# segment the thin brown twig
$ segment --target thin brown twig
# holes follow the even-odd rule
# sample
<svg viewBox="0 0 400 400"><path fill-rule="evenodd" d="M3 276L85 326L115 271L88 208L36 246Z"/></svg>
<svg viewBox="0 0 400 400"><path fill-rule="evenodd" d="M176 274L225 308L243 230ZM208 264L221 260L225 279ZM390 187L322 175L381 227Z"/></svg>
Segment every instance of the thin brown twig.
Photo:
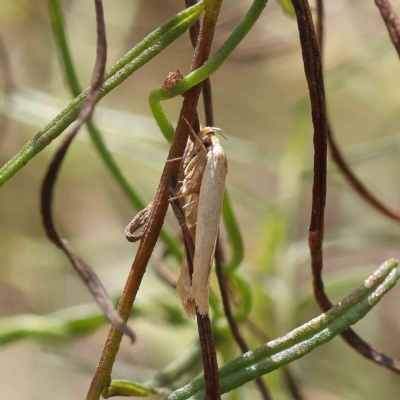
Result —
<svg viewBox="0 0 400 400"><path fill-rule="evenodd" d="M205 115L205 122L206 126L214 126L214 121L212 99L211 81L208 77L202 84L202 88L203 100ZM200 26L197 21L190 29L190 36L193 47L196 48L199 36ZM189 7L197 3L197 0L185 0L186 7ZM207 331L210 332L210 338L213 340L211 329L211 324L209 329L207 326ZM199 317L202 317L197 313L197 320L199 323ZM215 354L215 347L213 344L213 351ZM217 368L216 358L214 364ZM192 274L189 269L190 276L191 278ZM219 236L216 242L219 243ZM218 371L216 371L217 376L218 378ZM199 334L200 338L203 335Z"/></svg>
<svg viewBox="0 0 400 400"><path fill-rule="evenodd" d="M229 324L231 332L236 342L243 354L250 350L245 340L241 334L237 323L231 309L229 294L227 287L227 278L224 274L223 269L224 257L219 237L218 237L216 246L215 257L215 263L217 276L222 299L223 306L225 314ZM257 378L255 382L260 392L263 399L268 400L272 399L272 398L262 378Z"/></svg>
<svg viewBox="0 0 400 400"><path fill-rule="evenodd" d="M177 282L177 278L168 270L165 264L165 259L169 256L169 252L168 248L165 248L159 260L155 263L155 267L156 273L159 277L161 279L171 287L171 288L176 289Z"/></svg>
<svg viewBox="0 0 400 400"><path fill-rule="evenodd" d="M249 349L244 339L241 335L233 315L230 308L230 301L222 268L223 262L223 255L221 243L219 235L218 235L215 254L216 266L217 275L225 312L233 335L243 353L247 352ZM203 83L202 88L205 117L205 122L206 126L214 126L214 116L212 98L211 78L207 78ZM261 378L256 380L256 384L261 394L264 399L272 399L265 384ZM195 23L190 29L190 36L193 47L196 47L199 30L199 24ZM187 7L194 5L198 0L185 0L186 6Z"/></svg>
<svg viewBox="0 0 400 400"><path fill-rule="evenodd" d="M386 26L391 40L400 58L400 20L393 8L389 0L375 0L375 3L379 10Z"/></svg>
<svg viewBox="0 0 400 400"><path fill-rule="evenodd" d="M309 245L311 254L312 270L312 283L315 297L318 304L323 311L328 311L333 305L325 292L322 276L323 260L324 213L326 198L327 150L327 142L328 126L325 100L325 96L320 49L311 14L310 8L307 0L292 0L295 9L299 32L306 78L309 90L312 112L312 117L314 129L314 175L312 197L312 206L311 221L309 229ZM385 355L374 349L351 329L347 329L341 334L348 344L365 357L400 374L400 362Z"/></svg>
<svg viewBox="0 0 400 400"><path fill-rule="evenodd" d="M41 208L43 224L49 240L64 252L98 304L112 324L113 324L122 332L134 340L134 335L132 331L118 314L103 285L91 267L78 257L67 245L60 237L55 227L52 212L54 189L61 166L70 145L81 127L90 117L99 98L101 87L103 80L107 56L107 50L106 37L102 1L100 0L95 0L95 4L97 28L97 52L91 80L91 90L81 110L74 128L70 131L53 156L50 163L43 182L41 192Z"/></svg>
<svg viewBox="0 0 400 400"><path fill-rule="evenodd" d="M324 0L318 0L316 1L317 13L316 30L317 36L320 46L321 50L323 47L324 33L324 29L323 25L324 21ZM321 64L322 62L322 56L321 58Z"/></svg>
<svg viewBox="0 0 400 400"><path fill-rule="evenodd" d="M289 366L283 366L282 371L283 377L294 400L304 400L304 397L297 382L292 373ZM254 336L258 337L262 343L267 343L272 339L255 324L250 320L248 319L246 322L248 326L250 331L252 332Z"/></svg>
<svg viewBox="0 0 400 400"><path fill-rule="evenodd" d="M214 126L213 107L212 102L212 98L211 81L208 77L202 84L202 88L203 100L205 116L205 122L206 126L210 126L210 127ZM197 41L200 29L200 24L197 20L196 23L191 26L189 32L191 41L193 48L196 48ZM197 4L197 0L185 0L186 9L187 8ZM198 132L195 125L194 126L195 132Z"/></svg>
<svg viewBox="0 0 400 400"><path fill-rule="evenodd" d="M379 212L393 220L400 222L400 213L391 209L380 200L363 184L351 169L338 147L332 127L332 125L328 120L328 126L327 135L330 154L340 171L353 189L362 199ZM321 54L323 56L324 42L324 4L323 0L317 0L317 19L316 23L318 40L319 41ZM399 35L395 46L397 50L396 44L400 44L400 23L395 13L394 16L391 20L392 23L397 26ZM383 11L381 8L381 13L385 14L389 19L387 6ZM377 3L385 3L385 1L374 0ZM394 24L396 20L399 25ZM323 63L323 58L321 57L321 63Z"/></svg>
<svg viewBox="0 0 400 400"><path fill-rule="evenodd" d="M204 378L206 385L206 397L212 399L221 399L219 384L218 367L214 339L211 328L211 322L208 315L201 315L196 309L196 316L203 361L204 374ZM192 279L193 273L193 262L195 251L194 242L186 223L185 215L180 201L176 199L176 195L173 188L176 186L174 182L171 182L170 189L171 197L175 198L171 203L173 211L182 230L186 252L185 250L188 266L190 279Z"/></svg>
<svg viewBox="0 0 400 400"><path fill-rule="evenodd" d="M141 283L148 263L156 243L167 212L169 200L169 185L171 177L176 180L179 170L179 164L166 162L155 198L154 206L151 211L148 222L144 228L143 237L141 241L121 298L118 309L123 319L127 320ZM106 391L111 380L111 372L120 344L122 337L121 333L113 327L111 327L99 362L87 396L87 400L97 400L104 388ZM192 122L195 114L202 86L197 85L186 93L175 133L173 142L168 155L168 159L182 157L186 146L189 130L183 117ZM221 0L209 2L203 15L198 43L195 51L191 70L197 69L208 59L221 4Z"/></svg>
<svg viewBox="0 0 400 400"><path fill-rule="evenodd" d="M380 201L359 179L354 173L341 153L335 139L331 124L328 125L328 138L330 154L333 160L345 178L356 193L365 201L376 210L378 211L387 217L397 222L400 222L400 213L391 209Z"/></svg>

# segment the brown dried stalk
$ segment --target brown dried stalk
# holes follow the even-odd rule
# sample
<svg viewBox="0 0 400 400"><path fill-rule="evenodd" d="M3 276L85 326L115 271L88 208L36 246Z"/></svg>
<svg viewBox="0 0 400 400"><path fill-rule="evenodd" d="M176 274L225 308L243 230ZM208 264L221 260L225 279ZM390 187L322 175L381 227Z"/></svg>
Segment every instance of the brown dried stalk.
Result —
<svg viewBox="0 0 400 400"><path fill-rule="evenodd" d="M393 44L400 58L400 20L393 8L389 0L375 0L375 3L379 10L386 26L390 37Z"/></svg>
<svg viewBox="0 0 400 400"><path fill-rule="evenodd" d="M312 263L312 283L316 300L322 310L327 312L333 305L324 290L324 285L322 277L323 261L323 254L322 249L324 230L324 213L326 198L327 147L327 138L328 128L325 98L320 49L313 22L309 5L307 0L292 0L295 9L300 37L304 66L310 97L314 130L314 176L312 198L312 206L311 221L309 229L309 241ZM389 357L377 351L364 341L352 329L347 329L341 334L348 344L361 354L379 364L400 374L400 362Z"/></svg>
<svg viewBox="0 0 400 400"><path fill-rule="evenodd" d="M225 313L233 335L243 353L248 351L249 349L240 333L239 329L230 308L230 301L225 279L222 268L223 262L223 256L220 238L218 235L215 254L216 266L216 270L224 308ZM214 117L212 99L211 79L207 78L203 83L202 90L205 115L205 122L206 126L214 126ZM257 386L260 391L261 395L264 399L270 399L271 397L265 384L261 378L256 380ZM199 29L199 23L196 22L190 29L190 36L193 47L196 46ZM195 0L185 0L186 8L193 5L198 2Z"/></svg>
<svg viewBox="0 0 400 400"><path fill-rule="evenodd" d="M362 183L352 170L341 153L337 144L333 133L332 126L328 120L328 129L327 134L329 146L330 154L340 171L353 189L362 199L379 212L393 220L400 222L400 213L391 209L380 200ZM324 30L324 4L323 0L317 0L317 20L316 24L317 28L317 34L320 46L321 55L323 54ZM397 50L399 50L400 42L400 23L396 15L388 12L388 7L382 7L383 3L391 3L384 1L375 0L376 3L382 3L380 8L382 15L385 15L384 20L388 20L387 24L390 35L392 37L391 31L389 30L389 19L392 26L397 26L398 32L397 40L394 44Z"/></svg>
<svg viewBox="0 0 400 400"><path fill-rule="evenodd" d="M169 198L169 183L171 178L176 180L179 170L178 162L166 162L155 198L154 205L150 213L148 222L144 228L143 237L141 241L121 298L118 309L123 319L127 320L150 258L159 235L168 208ZM107 388L111 380L111 372L120 344L122 337L121 333L111 326L103 352L87 396L87 400L98 400L102 390ZM202 86L197 85L186 93L184 99L173 142L169 152L168 159L175 159L183 156L189 132L187 125L182 117L185 117L188 121L193 122ZM215 27L222 1L208 1L203 15L198 44L196 48L191 70L194 70L201 66L208 59L214 34Z"/></svg>
<svg viewBox="0 0 400 400"><path fill-rule="evenodd" d="M168 270L166 265L165 264L165 260L168 256L170 251L166 248L165 248L160 258L156 263L155 267L156 273L160 279L162 279L169 286L174 289L176 289L177 282L177 278L173 274L173 273Z"/></svg>
<svg viewBox="0 0 400 400"><path fill-rule="evenodd" d="M213 108L212 101L211 80L208 78L202 82L202 88L203 100L205 116L205 125L210 127L214 126ZM196 48L197 42L198 37L200 29L200 24L197 20L196 23L191 26L189 31L190 33L190 37L193 48ZM185 0L186 9L187 8L197 4L197 0ZM193 127L196 133L199 131L195 125Z"/></svg>
<svg viewBox="0 0 400 400"><path fill-rule="evenodd" d="M196 310L196 316L198 328L200 345L201 345L206 393L207 398L214 399L221 399L219 383L218 366L214 340L211 328L211 323L209 315L202 315ZM189 272L190 279L192 279L193 273L193 262L195 250L193 239L187 226L184 212L180 200L176 199L170 202L171 204L175 215L181 227L183 235ZM175 183L170 186L171 198L176 198L176 194L174 191Z"/></svg>
<svg viewBox="0 0 400 400"><path fill-rule="evenodd" d="M52 214L53 196L55 184L63 161L71 143L81 127L90 117L99 98L101 86L103 81L104 74L107 56L107 46L102 1L100 0L95 0L95 4L97 28L97 50L96 59L91 80L91 89L78 117L77 121L74 127L68 134L55 153L50 163L42 185L41 196L41 209L44 228L49 239L51 241L64 252L98 304L112 324L113 324L122 332L129 336L133 342L134 334L117 312L103 285L91 267L78 257L67 245L60 237L55 227Z"/></svg>

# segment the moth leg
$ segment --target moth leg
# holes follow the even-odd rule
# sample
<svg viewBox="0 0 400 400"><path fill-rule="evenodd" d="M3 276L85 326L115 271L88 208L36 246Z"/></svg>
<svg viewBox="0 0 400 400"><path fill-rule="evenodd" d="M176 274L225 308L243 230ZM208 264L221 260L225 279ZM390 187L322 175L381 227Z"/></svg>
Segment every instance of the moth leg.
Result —
<svg viewBox="0 0 400 400"><path fill-rule="evenodd" d="M166 160L167 163L171 162L180 161L185 157L177 157L179 158L175 158Z"/></svg>
<svg viewBox="0 0 400 400"><path fill-rule="evenodd" d="M191 224L188 225L188 229L190 230L197 225L197 220L195 223Z"/></svg>
<svg viewBox="0 0 400 400"><path fill-rule="evenodd" d="M185 196L181 194L179 195L174 197L170 197L169 200L170 202L174 202L172 201L180 199L184 197L185 197Z"/></svg>
<svg viewBox="0 0 400 400"><path fill-rule="evenodd" d="M142 232L138 234L134 234L136 231L146 224L153 204L153 202L151 202L146 208L138 212L131 222L128 225L125 230L126 239L131 242L135 242L139 240L143 237L143 232Z"/></svg>
<svg viewBox="0 0 400 400"><path fill-rule="evenodd" d="M195 144L195 150L194 148L195 153L199 152L203 153L207 153L207 151L203 143L196 133L194 131L192 127L188 121L185 117L182 117L185 121L189 128L194 140Z"/></svg>

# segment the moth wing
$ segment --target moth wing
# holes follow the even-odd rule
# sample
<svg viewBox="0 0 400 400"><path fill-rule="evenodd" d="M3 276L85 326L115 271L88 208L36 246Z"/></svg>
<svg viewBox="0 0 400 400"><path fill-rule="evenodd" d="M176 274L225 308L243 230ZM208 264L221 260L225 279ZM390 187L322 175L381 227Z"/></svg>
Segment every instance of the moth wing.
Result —
<svg viewBox="0 0 400 400"><path fill-rule="evenodd" d="M192 280L192 285L193 295L197 307L200 314L208 314L208 306L210 273L219 229L221 210L224 193L227 170L227 162L225 154L219 143L218 139L214 138L212 147L207 154L207 164L203 175L200 192L197 217L197 223L195 243L194 270Z"/></svg>
<svg viewBox="0 0 400 400"><path fill-rule="evenodd" d="M184 251L183 260L180 275L177 282L177 292L183 309L185 314L189 318L194 318L196 315L196 309L195 302L193 296L188 265L186 257L186 251Z"/></svg>
<svg viewBox="0 0 400 400"><path fill-rule="evenodd" d="M185 178L182 185L181 190L181 195L188 196L197 193L200 189L203 173L206 166L207 160L206 154L201 153L195 156L188 165L185 171Z"/></svg>
<svg viewBox="0 0 400 400"><path fill-rule="evenodd" d="M192 288L187 260L186 255L186 249L184 252L180 275L177 282L177 292L183 309L185 314L189 318L194 318L196 315L196 309L195 302L193 297ZM196 230L196 226L195 224L197 220L198 202L199 198L198 194L192 195L186 211L187 219L187 223L191 226L189 230L193 239L195 238Z"/></svg>

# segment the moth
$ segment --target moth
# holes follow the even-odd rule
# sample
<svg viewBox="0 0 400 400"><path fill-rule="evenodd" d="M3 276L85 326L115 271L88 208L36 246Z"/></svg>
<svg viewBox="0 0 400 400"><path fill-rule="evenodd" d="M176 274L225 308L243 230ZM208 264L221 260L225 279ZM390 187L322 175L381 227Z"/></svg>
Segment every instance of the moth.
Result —
<svg viewBox="0 0 400 400"><path fill-rule="evenodd" d="M201 130L198 137L193 131L187 120L195 141L194 156L184 171L185 176L178 197L188 197L189 201L185 206L187 224L195 246L195 251L193 261L193 275L191 280L186 257L184 254L180 276L177 283L177 291L185 313L189 317L195 317L197 308L198 312L203 315L208 314L209 308L209 292L210 274L213 261L218 233L227 172L227 158L219 140L214 134L221 129L213 127L207 127Z"/></svg>
<svg viewBox="0 0 400 400"><path fill-rule="evenodd" d="M186 257L184 253L181 271L177 284L177 292L186 315L191 318L196 317L196 308L201 315L208 315L209 305L209 292L210 274L213 261L218 233L227 172L227 161L225 153L215 133L221 129L213 127L204 127L197 136L186 119L185 120L192 133L195 145L193 158L184 170L184 177L181 188L178 194L178 198L186 197L190 201L184 206L187 225L195 246L193 262L193 275L191 279ZM142 238L144 232L133 234L139 229L146 224L153 204L151 202L147 207L138 213L127 227L125 231L126 237L129 241L134 242Z"/></svg>

